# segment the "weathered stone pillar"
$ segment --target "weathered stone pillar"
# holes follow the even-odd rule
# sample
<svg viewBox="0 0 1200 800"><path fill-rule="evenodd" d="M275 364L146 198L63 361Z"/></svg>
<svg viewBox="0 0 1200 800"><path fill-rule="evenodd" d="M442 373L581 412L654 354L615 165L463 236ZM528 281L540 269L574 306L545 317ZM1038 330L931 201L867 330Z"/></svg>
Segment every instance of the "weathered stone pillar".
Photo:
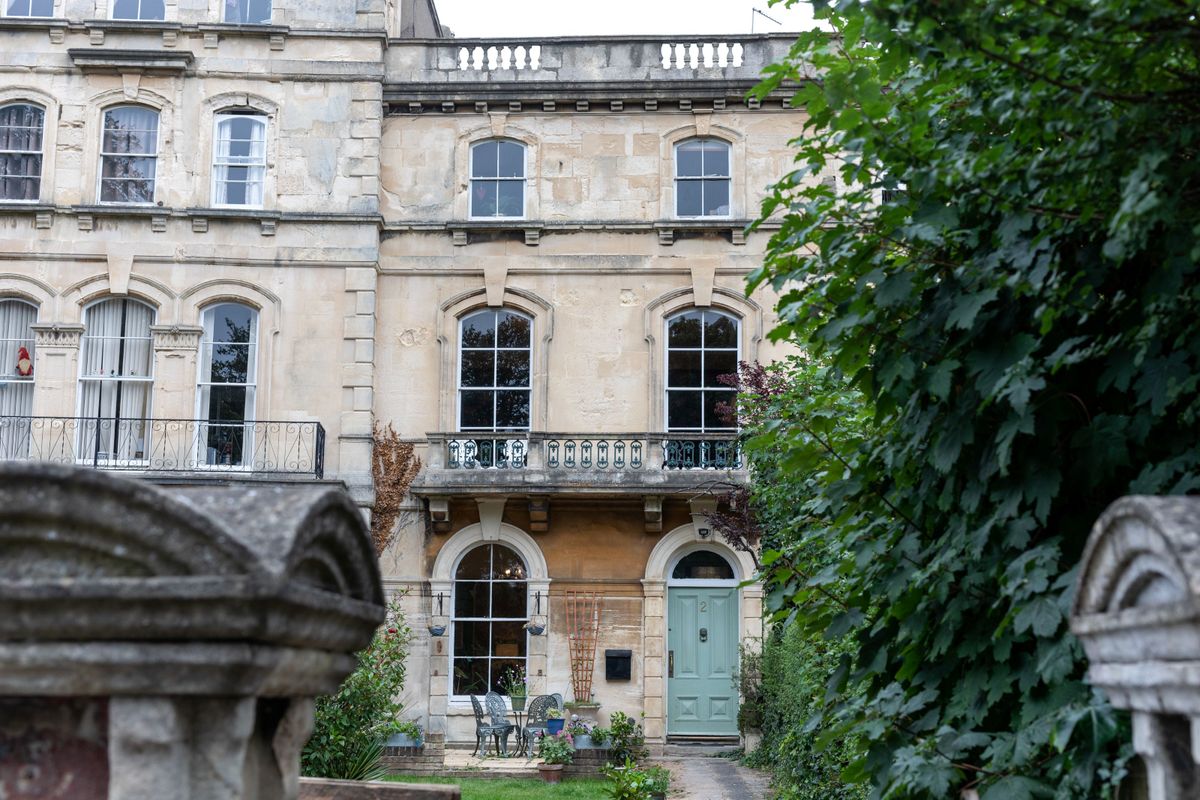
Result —
<svg viewBox="0 0 1200 800"><path fill-rule="evenodd" d="M0 775L36 775L42 781L29 796L60 800L293 800L298 794L299 755L312 727L312 698L334 691L356 663L352 654L367 644L383 617L383 593L373 546L359 511L343 491L327 487L186 487L170 491L131 479L58 465L0 463L0 723Z"/></svg>
<svg viewBox="0 0 1200 800"><path fill-rule="evenodd" d="M1112 504L1094 525L1084 554L1071 621L1072 631L1080 638L1090 662L1088 680L1106 692L1114 706L1133 711L1134 748L1145 764L1150 800L1173 800L1200 795L1200 497L1126 497Z"/></svg>
<svg viewBox="0 0 1200 800"><path fill-rule="evenodd" d="M34 324L35 348L33 417L74 417L76 413L76 386L78 379L80 342L84 328L81 324Z"/></svg>
<svg viewBox="0 0 1200 800"><path fill-rule="evenodd" d="M203 329L198 327L182 326L162 326L156 325L151 327L154 351L154 372L155 378L153 405L155 418L174 420L190 420L196 418L196 399L199 347Z"/></svg>

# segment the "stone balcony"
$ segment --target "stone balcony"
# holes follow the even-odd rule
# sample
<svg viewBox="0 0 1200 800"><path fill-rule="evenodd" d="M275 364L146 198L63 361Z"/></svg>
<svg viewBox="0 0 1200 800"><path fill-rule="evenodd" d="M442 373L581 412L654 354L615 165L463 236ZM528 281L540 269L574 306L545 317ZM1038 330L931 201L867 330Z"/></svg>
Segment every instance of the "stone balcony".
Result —
<svg viewBox="0 0 1200 800"><path fill-rule="evenodd" d="M554 497L637 497L643 499L648 531L661 521L663 497L708 489L718 492L746 484L749 478L736 434L668 433L484 433L442 432L427 434L426 465L410 489L414 495L428 499L435 529L449 520L449 502L455 498L528 497L535 530L540 512Z"/></svg>

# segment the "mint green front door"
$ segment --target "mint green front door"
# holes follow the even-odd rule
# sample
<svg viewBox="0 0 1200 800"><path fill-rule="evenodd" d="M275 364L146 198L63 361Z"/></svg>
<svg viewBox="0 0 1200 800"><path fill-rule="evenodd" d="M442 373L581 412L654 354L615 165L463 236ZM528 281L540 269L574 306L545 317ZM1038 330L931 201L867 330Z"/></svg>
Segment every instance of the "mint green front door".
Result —
<svg viewBox="0 0 1200 800"><path fill-rule="evenodd" d="M738 697L733 682L738 656L738 592L736 586L715 588L668 587L668 711L667 732L671 735L737 735Z"/></svg>

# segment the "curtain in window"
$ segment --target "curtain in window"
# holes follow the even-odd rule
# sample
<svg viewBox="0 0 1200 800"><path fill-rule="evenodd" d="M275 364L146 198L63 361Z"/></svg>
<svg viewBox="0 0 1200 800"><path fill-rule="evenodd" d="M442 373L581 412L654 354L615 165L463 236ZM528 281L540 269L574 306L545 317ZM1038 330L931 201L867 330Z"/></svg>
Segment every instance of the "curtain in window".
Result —
<svg viewBox="0 0 1200 800"><path fill-rule="evenodd" d="M261 206L263 202L263 188L265 172L265 140L266 120L255 116L227 116L218 119L213 169L214 205Z"/></svg>
<svg viewBox="0 0 1200 800"><path fill-rule="evenodd" d="M44 112L42 108L28 104L12 104L0 108L0 199L34 201L39 200L42 163Z"/></svg>
<svg viewBox="0 0 1200 800"><path fill-rule="evenodd" d="M127 203L153 203L156 172L159 115L155 110L138 107L120 107L105 111L101 148L102 158L100 196L101 202Z"/></svg>
<svg viewBox="0 0 1200 800"><path fill-rule="evenodd" d="M80 418L80 458L140 459L146 457L149 428L148 420L152 387L152 344L150 328L154 320L154 310L138 301L126 299L109 299L92 306L86 312L81 359Z"/></svg>
<svg viewBox="0 0 1200 800"><path fill-rule="evenodd" d="M24 458L28 451L34 387L33 376L21 376L18 366L23 346L32 360L34 353L34 344L31 326L37 319L37 307L19 300L0 300L0 458Z"/></svg>

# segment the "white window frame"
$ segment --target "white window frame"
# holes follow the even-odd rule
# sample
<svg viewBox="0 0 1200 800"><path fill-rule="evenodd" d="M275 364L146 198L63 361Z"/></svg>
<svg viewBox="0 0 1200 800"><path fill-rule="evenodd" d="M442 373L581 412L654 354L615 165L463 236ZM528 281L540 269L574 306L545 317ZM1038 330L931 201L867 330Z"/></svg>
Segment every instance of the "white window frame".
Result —
<svg viewBox="0 0 1200 800"><path fill-rule="evenodd" d="M530 621L529 602L530 568L520 551L505 541L486 541L476 543L463 552L455 562L451 577L450 609L449 620L450 624L448 633L450 646L447 694L450 702L469 703L471 695L455 693L455 661L457 660L455 648L455 628L458 622L521 622L525 624ZM458 571L464 559L480 547L494 546L506 548L515 555L524 567L525 576L522 582L525 584L525 616L520 618L486 617L457 617ZM489 635L489 645L487 658L489 662L489 676L491 671L490 662L497 659L522 661L527 675L530 655L530 634L527 628L523 628L525 639L525 655L520 657L497 657L492 654L492 643ZM486 583L489 587L496 582L505 582L494 579L485 580L465 580L461 582ZM489 615L491 599L489 593Z"/></svg>
<svg viewBox="0 0 1200 800"><path fill-rule="evenodd" d="M507 306L497 308L477 309L462 315L458 320L458 354L456 364L456 377L457 431L467 434L481 434L481 439L490 435L529 432L533 417L533 342L534 320L527 314ZM462 331L465 321L482 312L497 314L508 313L524 319L529 323L530 339L529 346L524 348L502 347L498 345L498 323L496 328L497 343L489 350L497 355L494 370L498 368L499 352L527 352L529 356L529 380L526 386L495 386L495 377L491 386L463 387L462 382L462 365L464 349L471 350L488 351L488 348L465 348ZM530 410L530 424L523 428L497 428L494 424L491 429L463 429L462 424L462 401L464 389L470 391L491 391L493 400L493 423L496 419L497 392L502 391L524 390L529 392Z"/></svg>
<svg viewBox="0 0 1200 800"><path fill-rule="evenodd" d="M267 114L258 113L244 114L224 112L214 115L210 185L210 201L213 207L222 208L239 208L260 209L264 207L266 198L267 156L269 121ZM262 137L262 155L260 163L236 163L232 162L218 163L222 123L235 119L250 119L261 125ZM257 204L217 203L218 168L230 166L242 166L261 169L260 188L261 202Z"/></svg>
<svg viewBox="0 0 1200 800"><path fill-rule="evenodd" d="M45 168L45 148L47 136L46 121L46 107L38 103L22 99L18 99L11 102L0 103L0 111L15 106L25 106L38 109L42 113L41 134L41 149L36 151L18 150L0 150L0 155L37 155L40 159L37 180L38 191L37 197L30 199L4 198L0 196L0 202L7 203L20 203L35 204L41 201ZM7 0L0 0L1 4Z"/></svg>
<svg viewBox="0 0 1200 800"><path fill-rule="evenodd" d="M85 374L87 340L90 336L86 327L82 333L78 363L78 379L77 420L83 421L96 419L96 414L84 413L83 404L85 396L84 383L148 383L146 410L143 419L148 423L142 458L116 458L110 453L103 464L126 467L149 464L153 445L152 440L154 412L154 389L156 366L152 328L157 319L157 309L148 303L134 298L108 295L90 303L84 310L82 318L86 323L91 309L107 301L116 300L139 304L151 310L151 331L145 338L125 335L116 337L90 335L91 339L118 339L122 342L121 349L125 347L124 341L139 340L148 342L149 352L149 376L93 376ZM92 459L76 444L76 457L79 463L91 463ZM75 433L77 444L84 431L84 427L78 427ZM99 437L99 429L94 434Z"/></svg>
<svg viewBox="0 0 1200 800"><path fill-rule="evenodd" d="M25 377L15 374L16 363L8 364L0 364L0 391L9 384L32 384L36 378L36 369L33 375ZM27 338L0 338L0 343L15 343L16 348L26 345L32 361L36 355L35 344L35 338L31 329ZM19 297L5 296L0 296L0 310L10 303L24 305L34 309L34 323L35 325L40 314L40 307L36 304ZM4 327L0 327L1 334Z"/></svg>
<svg viewBox="0 0 1200 800"><path fill-rule="evenodd" d="M526 220L528 212L528 158L529 148L525 143L518 140L506 138L489 138L474 142L470 145L469 152L468 196L467 201L469 218L473 220ZM474 210L473 190L476 181L519 182L521 186L521 214L515 216L495 214L489 215L475 215ZM477 148L488 143L505 143L520 146L522 153L522 175L518 177L484 177L475 175L475 160ZM499 188L497 188L497 213L499 209Z"/></svg>
<svg viewBox="0 0 1200 800"><path fill-rule="evenodd" d="M121 205L154 206L159 182L159 157L161 149L161 129L162 115L160 110L150 106L135 104L120 104L104 108L101 113L100 124L99 160L97 165L96 188L96 202L101 205ZM104 140L105 122L108 114L125 108L134 108L154 112L156 121L155 134L155 148L153 153L140 154L122 153L105 153L104 148ZM154 176L150 201L133 203L127 201L103 200L104 164L106 158L128 157L129 156L154 159Z"/></svg>
<svg viewBox="0 0 1200 800"><path fill-rule="evenodd" d="M720 434L737 432L735 427L712 428L706 424L703 393L711 389L703 384L704 368L704 355L706 351L735 353L735 366L742 361L742 319L729 311L712 307L688 307L676 311L664 318L662 355L663 373L663 428L668 433ZM707 312L717 314L733 321L736 327L735 337L736 343L735 348L720 347L708 348L702 338L700 347L671 347L670 342L670 326L672 321L678 317L691 312ZM672 428L670 424L670 395L672 391L697 391L702 393L701 402L701 428ZM670 352L701 352L701 385L694 387L672 387L670 383ZM732 396L736 401L736 391L731 388Z"/></svg>
<svg viewBox="0 0 1200 800"><path fill-rule="evenodd" d="M228 13L229 9L228 0L222 0L222 22L227 24L246 25L271 25L274 18L274 0L270 1L270 14L265 20L258 22L242 22L228 19ZM236 0L236 2L247 2L247 0Z"/></svg>
<svg viewBox="0 0 1200 800"><path fill-rule="evenodd" d="M145 0L137 0L138 6L139 16L133 17L116 17L115 14L117 4L116 0L108 0L109 17L111 20L135 22L162 22L166 20L166 8L167 4L165 0L164 1L163 17L159 18L147 18L140 16L142 5Z"/></svg>
<svg viewBox="0 0 1200 800"><path fill-rule="evenodd" d="M253 454L255 446L254 433L257 420L257 376L259 368L259 335L261 317L259 309L246 303L230 300L216 303L203 308L200 321L204 331L201 337L198 365L195 418L197 422L195 463L199 468L226 471L252 471L254 466ZM221 387L231 386L247 388L247 399L243 412L245 432L242 447L242 463L237 465L208 464L206 437L201 438L201 432L207 433L210 422L209 416L210 410L203 407L205 387L211 391L214 386ZM243 383L214 382L206 378L206 373L211 374L211 348L214 343L216 311L226 305L238 306L251 312L252 318L250 341L246 346L249 352L247 363L247 381Z"/></svg>
<svg viewBox="0 0 1200 800"><path fill-rule="evenodd" d="M674 216L679 219L728 219L732 217L733 203L733 149L731 143L721 138L708 136L709 137L691 137L675 143L673 147L674 207ZM725 180L727 187L727 200L728 212L724 214L714 214L684 215L679 212L680 182L697 181L701 182L701 192L704 180ZM680 148L697 142L708 144L721 144L726 150L727 175L722 176L680 176L679 171L679 156Z"/></svg>
<svg viewBox="0 0 1200 800"><path fill-rule="evenodd" d="M9 13L8 6L9 0L0 0L0 18L25 19L50 19L54 18L54 8L55 4L54 0L51 1L51 9L50 13L46 15L24 14L13 14ZM30 9L32 13L33 3L38 0L27 0L30 4Z"/></svg>

